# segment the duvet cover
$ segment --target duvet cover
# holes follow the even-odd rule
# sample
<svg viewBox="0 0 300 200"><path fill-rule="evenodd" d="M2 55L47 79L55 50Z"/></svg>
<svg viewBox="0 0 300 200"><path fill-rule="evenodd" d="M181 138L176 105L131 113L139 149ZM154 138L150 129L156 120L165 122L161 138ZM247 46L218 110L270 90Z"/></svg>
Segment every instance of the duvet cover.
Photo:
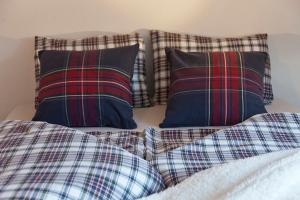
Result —
<svg viewBox="0 0 300 200"><path fill-rule="evenodd" d="M257 115L237 125L216 131L211 129L203 130L196 129L180 130L165 130L159 131L152 129L146 130L146 146L147 152L146 157L150 162L160 173L164 178L166 185L170 186L175 185L197 172L222 164L237 160L277 151L300 148L300 115L295 113L278 113L268 114L263 114Z"/></svg>
<svg viewBox="0 0 300 200"><path fill-rule="evenodd" d="M0 199L135 199L145 197L151 194L158 193L171 186L180 185L183 181L187 181L198 173L205 172L211 170L210 174L214 174L214 170L220 170L218 167L251 157L257 157L268 153L296 149L300 148L300 114L294 113L274 113L257 115L237 125L218 130L212 128L208 129L194 128L190 129L158 130L149 127L142 133L131 131L123 131L115 133L92 132L87 133L57 125L40 122L16 121L5 121L0 123ZM218 180L213 178L215 185ZM267 156L260 159L268 159Z"/></svg>
<svg viewBox="0 0 300 200"><path fill-rule="evenodd" d="M124 139L112 140L107 140L105 136L97 136L98 133L88 134L72 129L57 125L40 122L12 121L5 121L0 124L0 199L135 199L161 190L165 187L163 180L159 173L145 160L139 157L137 148L132 148L132 145L138 148L138 142L133 135L127 141L133 142L124 145ZM116 134L123 136L126 132Z"/></svg>

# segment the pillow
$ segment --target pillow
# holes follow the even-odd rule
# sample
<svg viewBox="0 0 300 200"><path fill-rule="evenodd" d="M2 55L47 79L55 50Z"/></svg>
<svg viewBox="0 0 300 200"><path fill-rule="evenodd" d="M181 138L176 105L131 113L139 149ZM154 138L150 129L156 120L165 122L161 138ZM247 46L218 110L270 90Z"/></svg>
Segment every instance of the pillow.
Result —
<svg viewBox="0 0 300 200"><path fill-rule="evenodd" d="M41 66L38 97L39 105L33 120L36 121L45 121L51 123L72 127L101 127L105 126L126 129L137 128L136 124L133 119L132 106L132 91L130 81L132 76L135 59L140 45L136 45L109 49L85 51L65 51L47 50L39 52L39 58Z"/></svg>
<svg viewBox="0 0 300 200"><path fill-rule="evenodd" d="M259 34L242 37L228 38L216 38L192 35L188 34L171 33L155 30L151 30L151 37L153 49L153 55L155 82L155 92L154 101L158 104L165 104L168 98L170 79L170 67L167 61L165 52L165 48L168 47L175 48L187 52L196 52L219 51L238 51L249 52L256 51L268 53L267 34ZM270 104L273 99L273 95L271 81L271 76L269 55L267 55L267 59L265 64L264 79L264 93L263 95L265 104Z"/></svg>
<svg viewBox="0 0 300 200"><path fill-rule="evenodd" d="M40 61L38 55L39 51L44 50L70 50L74 51L91 50L96 50L103 49L120 47L133 45L137 43L139 44L139 49L137 57L135 61L134 69L133 74L131 81L133 94L133 107L145 107L150 106L150 103L148 95L146 82L145 55L145 47L143 38L137 33L130 34L126 34L122 35L117 34L113 35L108 35L93 37L85 38L76 40L72 39L62 39L46 37L35 36L35 66L36 88L36 99L35 101L36 109L39 103L37 97L39 89L40 69Z"/></svg>
<svg viewBox="0 0 300 200"><path fill-rule="evenodd" d="M160 125L161 128L172 127L197 126L224 126L233 125L243 121L253 115L266 112L263 101L263 84L264 68L267 57L266 53L258 52L209 52L203 53L197 52L191 53L187 53L174 49L166 48L166 53L171 65L171 79L170 92L165 119Z"/></svg>

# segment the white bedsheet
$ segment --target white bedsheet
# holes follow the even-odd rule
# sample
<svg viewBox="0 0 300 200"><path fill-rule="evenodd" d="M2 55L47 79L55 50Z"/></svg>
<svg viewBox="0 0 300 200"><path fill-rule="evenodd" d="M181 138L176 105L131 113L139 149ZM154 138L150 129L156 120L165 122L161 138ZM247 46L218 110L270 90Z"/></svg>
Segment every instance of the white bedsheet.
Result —
<svg viewBox="0 0 300 200"><path fill-rule="evenodd" d="M137 129L133 129L136 131L142 131L146 128L151 127L155 128L159 128L159 123L161 123L164 118L165 114L166 105L158 105L153 107L145 108L134 108L134 119L138 125ZM25 104L16 106L8 115L6 118L8 120L31 120L35 112L34 105L33 103L31 104ZM275 99L271 105L266 106L267 111L270 113L281 112L300 112L300 108L295 107L284 101L279 99ZM97 127L93 128L92 126L88 128L78 128L79 130L86 131L117 131L123 129L109 128L105 127L101 128ZM218 126L214 128L219 128Z"/></svg>

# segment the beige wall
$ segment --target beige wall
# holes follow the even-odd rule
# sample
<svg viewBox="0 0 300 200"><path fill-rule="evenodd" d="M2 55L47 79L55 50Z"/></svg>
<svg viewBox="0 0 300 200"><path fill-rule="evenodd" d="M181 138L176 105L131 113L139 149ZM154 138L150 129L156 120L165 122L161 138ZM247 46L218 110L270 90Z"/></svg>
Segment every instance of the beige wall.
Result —
<svg viewBox="0 0 300 200"><path fill-rule="evenodd" d="M300 71L300 0L180 0L58 0L0 0L0 109L0 119L4 118L15 105L29 102L33 100L34 90L33 49L33 35L48 35L87 31L103 31L128 32L143 28L187 32L207 35L224 36L241 35L258 32L266 32L270 34L270 49L274 90L277 97L283 98L300 107L300 80L298 75Z"/></svg>

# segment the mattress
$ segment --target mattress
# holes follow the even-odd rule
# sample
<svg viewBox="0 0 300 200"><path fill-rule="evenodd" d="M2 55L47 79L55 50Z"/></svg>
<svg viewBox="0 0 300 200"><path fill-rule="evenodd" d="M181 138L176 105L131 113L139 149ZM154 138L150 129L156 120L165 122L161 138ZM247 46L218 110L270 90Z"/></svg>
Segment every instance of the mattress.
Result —
<svg viewBox="0 0 300 200"><path fill-rule="evenodd" d="M166 105L156 105L156 106L145 108L135 108L133 112L134 116L134 120L135 120L138 126L134 131L142 131L147 128L151 127L159 129L159 123L161 123L164 118L165 113ZM35 112L34 105L33 103L31 104L25 104L16 106L8 115L5 120L31 120ZM286 112L300 112L300 108L296 107L281 99L275 99L271 105L267 105L266 108L269 113ZM96 131L119 131L124 129L109 128L105 127L90 127L86 128L76 128L85 132ZM213 127L219 129L221 127ZM202 128L207 128L206 126ZM183 128L186 129L187 127Z"/></svg>

